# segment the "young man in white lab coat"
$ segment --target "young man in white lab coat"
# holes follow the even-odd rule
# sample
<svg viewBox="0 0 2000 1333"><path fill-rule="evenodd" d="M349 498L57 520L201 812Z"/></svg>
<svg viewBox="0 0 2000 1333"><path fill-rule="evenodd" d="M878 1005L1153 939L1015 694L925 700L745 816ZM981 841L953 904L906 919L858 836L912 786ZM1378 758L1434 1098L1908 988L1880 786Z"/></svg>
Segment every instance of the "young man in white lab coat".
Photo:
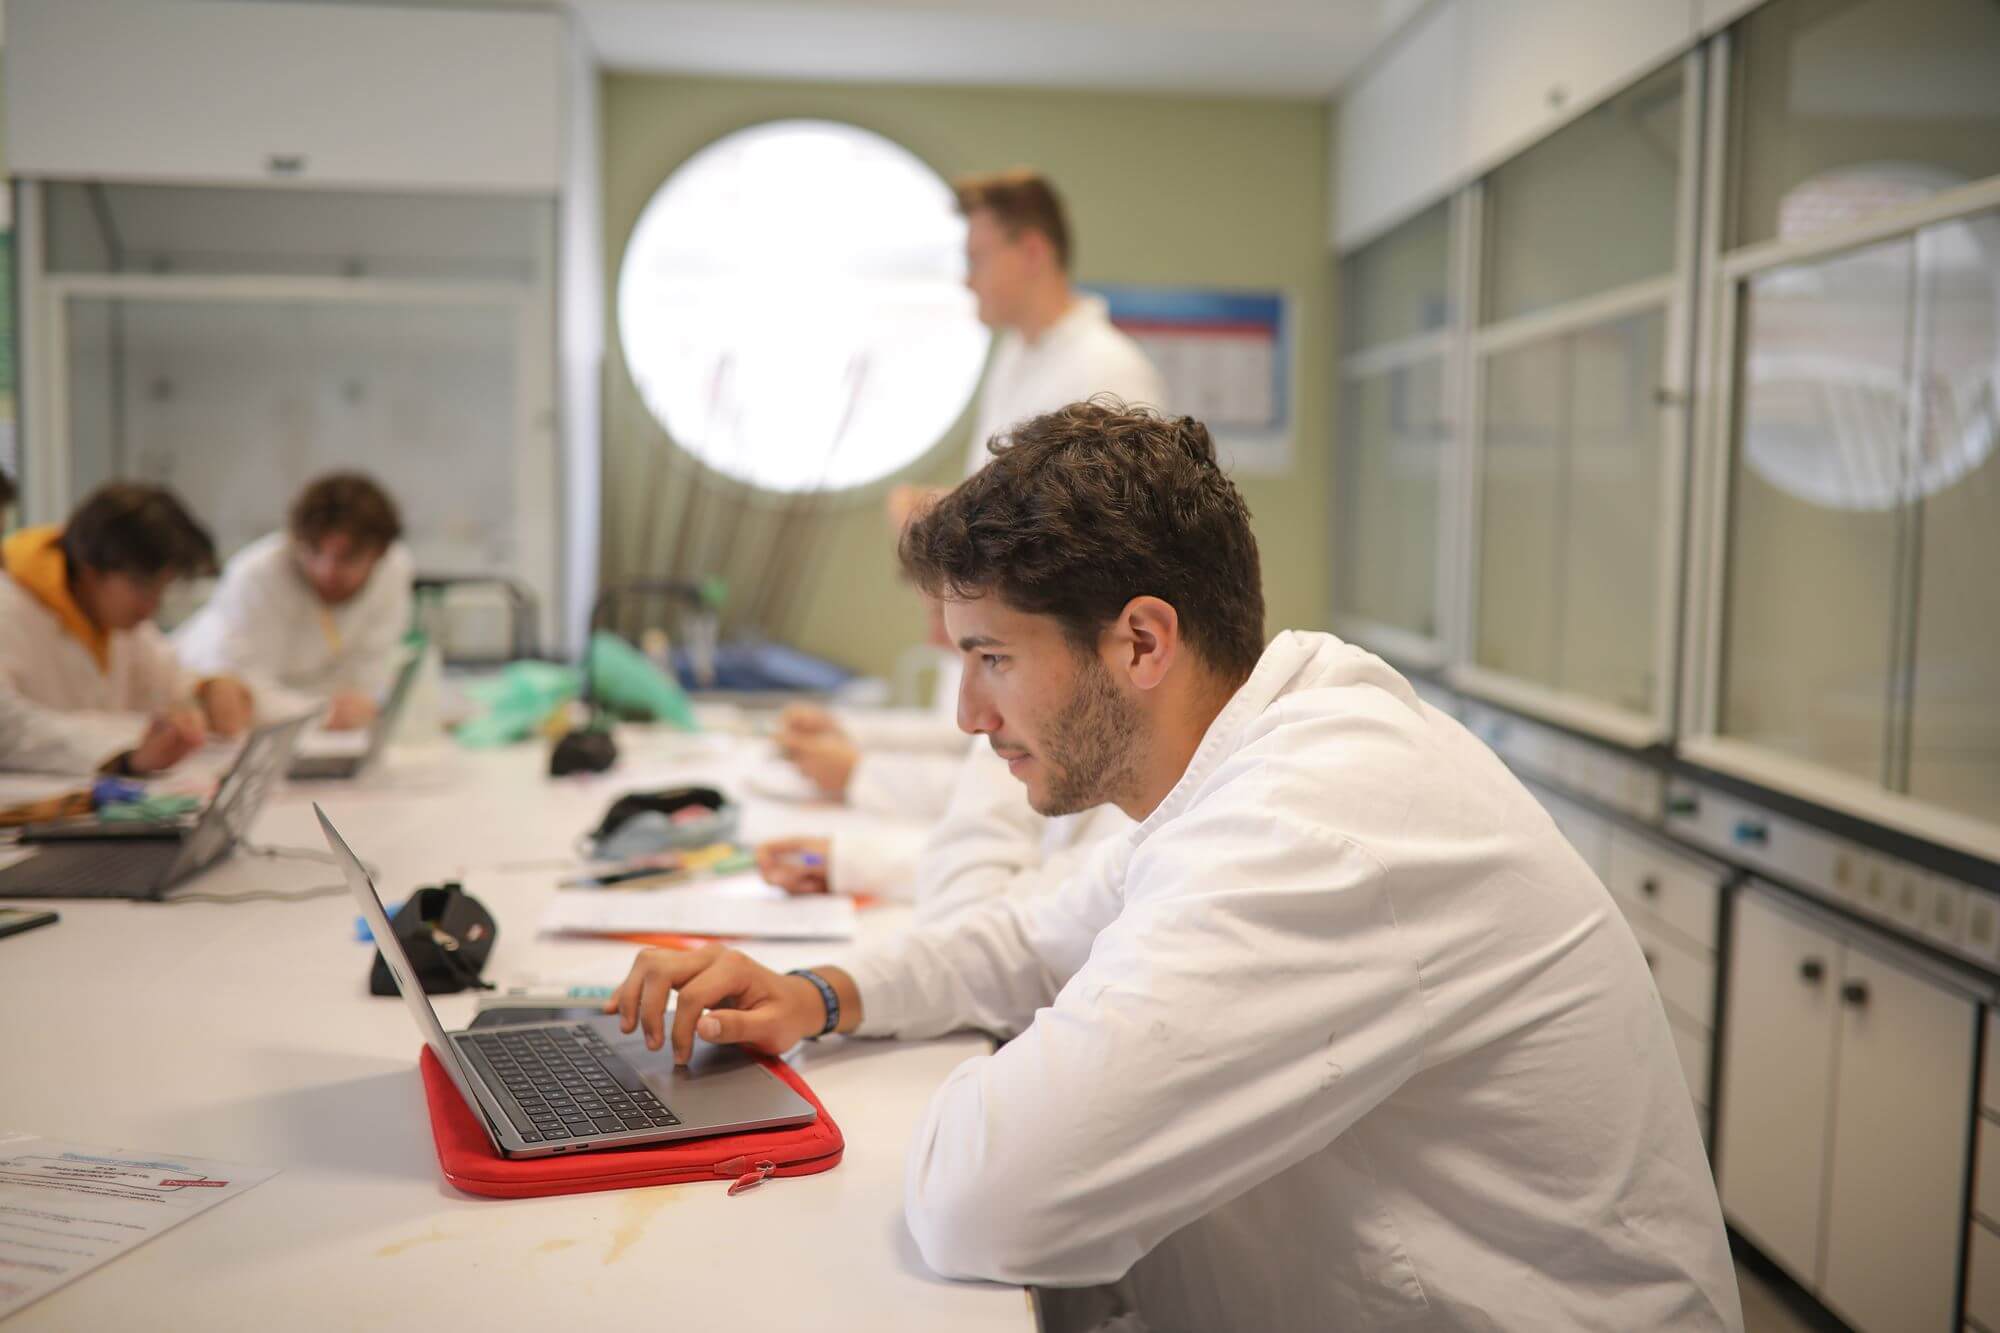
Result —
<svg viewBox="0 0 2000 1333"><path fill-rule="evenodd" d="M162 770L202 743L207 730L234 736L250 724L254 698L242 682L222 674L201 678L186 669L152 620L170 582L213 570L215 552L209 535L171 492L157 486L109 483L87 497L64 526L21 529L0 542L0 767L82 774L102 769L139 774Z"/></svg>
<svg viewBox="0 0 2000 1333"><path fill-rule="evenodd" d="M918 822L941 821L920 853L912 836L854 834L811 843L793 838L771 848L765 859L784 886L881 888L910 883L921 909L938 911L975 899L961 870L960 830L975 843L974 857L992 855L1033 868L1038 848L1067 849L1091 840L1089 828L1045 826L1003 785L959 769L966 749L947 719L837 720L823 709L788 709L776 738L783 752L825 795L871 813L900 816ZM1103 300L1077 292L1071 282L1072 242L1066 210L1051 181L1029 170L960 177L953 187L967 226L967 285L974 295L980 320L999 335L980 393L965 473L975 474L990 458L989 445L1015 423L1103 393L1133 404L1162 408L1166 391L1159 374L1138 344L1111 324ZM901 486L890 497L890 519L899 534L925 490ZM1028 839L1010 847L996 836L1002 827L1017 827ZM955 692L956 668L940 679L940 702ZM1125 821L1107 813L1092 823L1121 829ZM796 857L810 851L820 862L810 868Z"/></svg>
<svg viewBox="0 0 2000 1333"><path fill-rule="evenodd" d="M608 1007L685 1054L694 1035L776 1051L823 1031L920 1038L965 1028L1014 1035L1005 1047L958 1067L935 1097L908 1156L905 1218L926 1261L945 1275L1070 1288L1117 1281L1151 1333L1333 1329L1740 1330L1741 1315L1721 1213L1665 1017L1636 942L1601 885L1497 757L1376 657L1325 634L1286 631L1264 644L1258 560L1245 509L1200 424L1080 404L1016 429L1010 449L913 524L902 549L906 568L947 599L946 619L968 662L959 720L1006 760L1037 810L1053 815L1110 799L1140 823L1051 894L1002 900L811 974L775 974L734 951L644 952Z"/></svg>
<svg viewBox="0 0 2000 1333"><path fill-rule="evenodd" d="M329 707L323 723L335 731L369 726L392 678L411 619L413 560L401 541L402 525L396 504L380 485L360 472L326 474L309 484L294 501L286 532L271 534L247 546L229 561L213 597L175 636L179 651L192 666L240 673L257 689L265 718L293 715L324 701Z"/></svg>

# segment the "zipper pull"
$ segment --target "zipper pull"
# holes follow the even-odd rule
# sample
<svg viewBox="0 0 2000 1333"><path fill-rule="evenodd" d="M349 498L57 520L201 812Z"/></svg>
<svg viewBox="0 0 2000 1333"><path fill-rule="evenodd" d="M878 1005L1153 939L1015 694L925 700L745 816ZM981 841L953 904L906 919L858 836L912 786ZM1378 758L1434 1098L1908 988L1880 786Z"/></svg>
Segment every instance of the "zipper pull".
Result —
<svg viewBox="0 0 2000 1333"><path fill-rule="evenodd" d="M748 1156L739 1156L718 1164L712 1169L717 1176L735 1176L727 1192L731 1198L759 1185L775 1171L777 1165L769 1160L753 1162Z"/></svg>

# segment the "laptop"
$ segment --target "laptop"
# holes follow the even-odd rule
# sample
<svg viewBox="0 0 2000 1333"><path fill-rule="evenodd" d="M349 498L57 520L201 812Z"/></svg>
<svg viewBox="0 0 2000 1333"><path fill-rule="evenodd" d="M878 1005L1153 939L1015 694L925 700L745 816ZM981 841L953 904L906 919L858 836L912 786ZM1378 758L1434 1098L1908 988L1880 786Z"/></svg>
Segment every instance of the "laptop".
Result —
<svg viewBox="0 0 2000 1333"><path fill-rule="evenodd" d="M648 1051L639 1033L622 1034L617 1015L599 1015L582 1022L534 1022L447 1033L419 983L365 868L315 803L323 833L420 1032L499 1153L508 1158L533 1158L809 1123L818 1116L813 1106L743 1051L697 1040L689 1066L675 1067L670 1051Z"/></svg>
<svg viewBox="0 0 2000 1333"><path fill-rule="evenodd" d="M316 712L253 729L205 810L192 823L174 822L121 825L84 821L24 832L22 841L47 844L29 858L0 870L0 897L159 899L171 888L231 853L260 812L274 782L281 776L299 735Z"/></svg>
<svg viewBox="0 0 2000 1333"><path fill-rule="evenodd" d="M407 654L395 678L387 698L371 724L365 749L358 753L345 752L320 754L307 753L294 756L287 776L295 780L346 779L357 777L378 759L401 715L422 661L422 652Z"/></svg>

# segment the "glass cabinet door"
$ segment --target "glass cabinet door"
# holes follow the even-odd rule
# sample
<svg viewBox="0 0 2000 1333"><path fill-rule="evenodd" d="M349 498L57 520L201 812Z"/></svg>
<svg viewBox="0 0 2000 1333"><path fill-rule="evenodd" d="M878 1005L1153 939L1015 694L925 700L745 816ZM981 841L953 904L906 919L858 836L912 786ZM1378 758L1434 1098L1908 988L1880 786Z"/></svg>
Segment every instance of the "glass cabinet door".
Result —
<svg viewBox="0 0 2000 1333"><path fill-rule="evenodd" d="M1661 447L1659 392L1665 352L1665 313L1651 310L1491 354L1486 363L1482 438L1476 664L1507 676L1641 715L1657 703L1655 651L1658 614Z"/></svg>
<svg viewBox="0 0 2000 1333"><path fill-rule="evenodd" d="M1443 420L1443 377L1441 364L1434 360L1349 379L1346 387L1345 432L1337 470L1337 600L1344 613L1428 639L1435 636L1439 527L1439 495L1446 436Z"/></svg>
<svg viewBox="0 0 2000 1333"><path fill-rule="evenodd" d="M2000 462L1996 462L1996 434L2000 434L2000 213L1990 213L1931 229L1918 237L1920 284L1918 350L1923 421L1911 469L1919 532L1907 769L1908 794L1950 810L2000 822Z"/></svg>
<svg viewBox="0 0 2000 1333"><path fill-rule="evenodd" d="M1569 398L1566 342L1556 339L1494 354L1485 367L1479 551L1476 663L1509 676L1552 688L1557 685L1558 601L1552 594L1560 575L1565 453Z"/></svg>
<svg viewBox="0 0 2000 1333"><path fill-rule="evenodd" d="M1654 711L1661 682L1655 680L1659 585L1663 429L1659 397L1665 356L1666 317L1656 310L1583 330L1571 336L1569 475L1558 598L1562 609L1560 687L1639 715Z"/></svg>
<svg viewBox="0 0 2000 1333"><path fill-rule="evenodd" d="M1475 557L1469 572L1473 624L1466 687L1632 744L1666 736L1672 652L1677 636L1662 560L1677 556L1680 530L1666 506L1669 454L1680 457L1679 415L1662 410L1688 349L1667 330L1685 327L1684 234L1694 214L1686 164L1692 159L1689 60L1661 68L1493 170L1480 186L1479 332L1473 337L1478 401Z"/></svg>
<svg viewBox="0 0 2000 1333"><path fill-rule="evenodd" d="M1720 730L1725 734L1876 782L1885 781L1898 569L1898 511L1906 425L1904 384L1914 247L1903 239L1819 262L1772 270L1745 285L1739 338L1738 441L1734 477Z"/></svg>
<svg viewBox="0 0 2000 1333"><path fill-rule="evenodd" d="M1445 403L1451 310L1448 285L1451 224L1449 205L1441 204L1403 224L1343 260L1343 355L1333 477L1332 587L1336 623L1344 633L1394 657L1435 655L1442 637L1438 601L1442 496L1449 448Z"/></svg>

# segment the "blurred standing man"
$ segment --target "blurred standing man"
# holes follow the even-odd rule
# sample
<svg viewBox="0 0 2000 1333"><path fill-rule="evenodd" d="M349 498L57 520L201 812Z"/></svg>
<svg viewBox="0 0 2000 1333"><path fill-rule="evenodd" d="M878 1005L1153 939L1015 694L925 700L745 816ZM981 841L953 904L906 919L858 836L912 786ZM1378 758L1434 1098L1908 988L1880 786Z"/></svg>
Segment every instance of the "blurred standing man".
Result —
<svg viewBox="0 0 2000 1333"><path fill-rule="evenodd" d="M976 298L978 318L999 336L979 397L965 472L968 477L987 463L991 441L1019 422L1106 393L1134 407L1164 408L1164 383L1138 344L1111 324L1103 299L1078 292L1071 283L1072 234L1061 198L1047 178L1030 169L961 177L953 183L959 209L967 220L967 286ZM1017 790L987 755L972 762L986 772L986 782L957 771L966 747L953 719L961 663L950 657L940 669L934 720L838 718L815 706L786 710L776 738L781 749L826 797L875 813L925 821L953 814L933 832L920 860L916 837L846 835L827 847L822 840L789 839L765 858L774 867L793 867L772 877L794 891L825 888L892 889L914 876L919 899L931 898L941 877L939 854L950 857L961 821L1022 831L1027 845L1010 836L988 846L1018 872L1042 860L1034 845L1046 830L1065 848L1075 840L1028 811ZM890 521L899 534L930 488L905 485L893 490L888 502ZM798 851L821 858L811 871L798 869Z"/></svg>
<svg viewBox="0 0 2000 1333"><path fill-rule="evenodd" d="M1041 175L1025 169L959 179L953 186L967 223L967 284L977 300L979 320L1000 335L980 395L966 470L968 477L989 461L988 442L1019 422L1099 394L1111 394L1129 405L1164 408L1164 385L1138 344L1111 324L1103 299L1078 293L1070 283L1071 241L1063 206L1052 185Z"/></svg>

